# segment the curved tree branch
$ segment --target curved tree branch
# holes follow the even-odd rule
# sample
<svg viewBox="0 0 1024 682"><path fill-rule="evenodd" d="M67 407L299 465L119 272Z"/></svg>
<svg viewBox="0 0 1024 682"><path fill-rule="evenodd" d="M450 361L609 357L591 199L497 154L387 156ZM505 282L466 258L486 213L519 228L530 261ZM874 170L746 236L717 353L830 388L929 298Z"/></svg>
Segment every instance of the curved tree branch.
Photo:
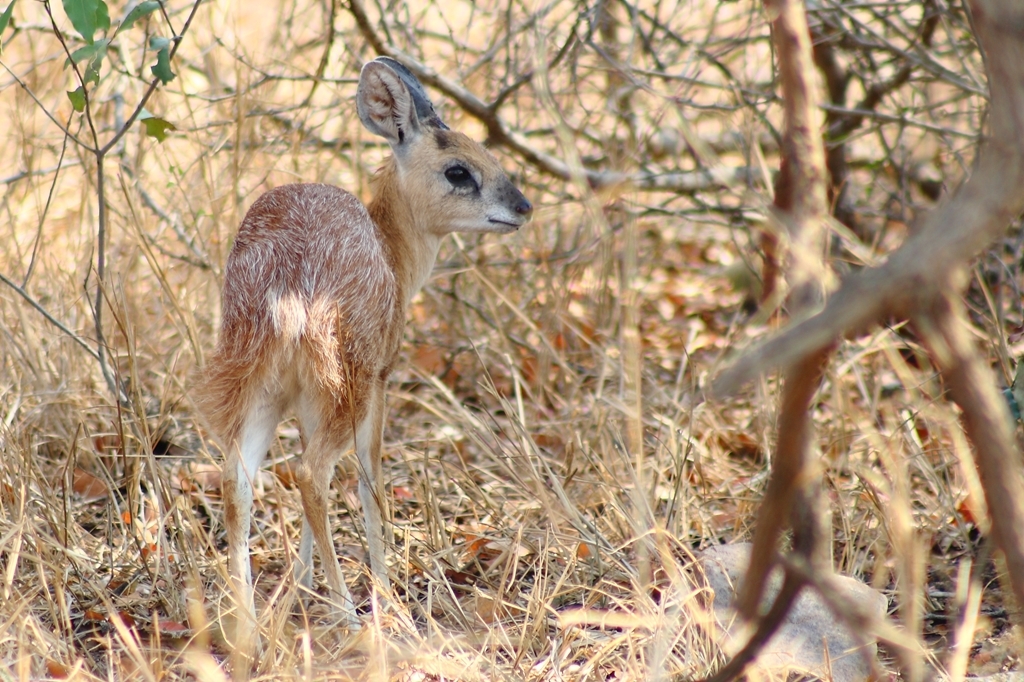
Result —
<svg viewBox="0 0 1024 682"><path fill-rule="evenodd" d="M975 448L992 514L994 539L1006 556L1017 599L1024 603L1024 491L1024 476L1014 441L993 424L1000 419L1009 420L1005 406L992 406L986 396L993 390L991 375L979 369L981 361L956 328L967 323L951 302L966 282L965 265L1005 231L1007 225L1024 211L1024 60L1024 6L1014 0L973 0L969 3L977 37L986 59L990 93L990 136L981 149L975 174L946 202L926 218L918 232L882 265L849 277L820 313L794 325L755 350L745 354L714 381L709 393L724 396L774 366L787 370L845 336L856 335L892 317L911 320L936 332L929 334L932 353L953 389L953 396L964 411L964 424Z"/></svg>

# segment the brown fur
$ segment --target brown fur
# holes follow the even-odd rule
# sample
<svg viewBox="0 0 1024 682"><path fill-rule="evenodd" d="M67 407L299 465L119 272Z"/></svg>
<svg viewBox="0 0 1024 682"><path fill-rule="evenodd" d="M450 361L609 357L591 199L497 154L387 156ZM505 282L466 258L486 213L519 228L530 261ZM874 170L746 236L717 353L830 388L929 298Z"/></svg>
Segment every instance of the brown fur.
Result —
<svg viewBox="0 0 1024 682"><path fill-rule="evenodd" d="M274 395L286 410L292 406L301 386L315 386L333 401L322 409L347 411L349 405L356 407L348 425L365 417L365 400L349 390L374 375L388 374L398 351L404 315L393 263L394 255L382 246L382 234L360 202L345 190L325 185L283 185L263 195L254 203L241 226L226 267L221 335L194 398L214 431L227 443L237 440L244 417L260 391Z"/></svg>
<svg viewBox="0 0 1024 682"><path fill-rule="evenodd" d="M295 577L307 587L311 584L312 545L315 541L332 594L350 626L357 626L356 612L335 553L328 518L329 486L336 462L348 444L354 444L360 465L359 486L372 571L378 588L389 591L382 527L383 492L381 449L385 383L394 366L403 334L405 307L430 274L442 236L452 231L509 232L527 222L533 209L486 150L461 133L449 131L437 117L419 82L396 61L381 57L363 68L356 100L360 118L370 130L386 138L395 152L374 179L375 197L367 208L345 190L321 184L292 184L270 190L254 203L241 224L225 270L222 325L218 344L195 391L195 399L226 455L223 474L224 520L228 538L228 572L236 610L233 663L236 677L247 676L257 638L248 542L253 476L266 454L278 422L288 411L296 411L308 440L297 474L305 521Z"/></svg>

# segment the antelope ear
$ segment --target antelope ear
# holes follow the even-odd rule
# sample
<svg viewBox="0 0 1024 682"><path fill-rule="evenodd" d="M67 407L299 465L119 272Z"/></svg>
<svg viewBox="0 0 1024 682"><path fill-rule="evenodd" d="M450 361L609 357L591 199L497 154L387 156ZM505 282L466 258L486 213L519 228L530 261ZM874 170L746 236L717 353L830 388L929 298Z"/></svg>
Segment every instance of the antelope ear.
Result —
<svg viewBox="0 0 1024 682"><path fill-rule="evenodd" d="M368 63L363 67L357 91L357 112L365 127L371 132L385 138L397 153L421 133L421 124L413 96L409 88L396 70L389 65L376 60Z"/></svg>
<svg viewBox="0 0 1024 682"><path fill-rule="evenodd" d="M444 124L436 112L430 99L421 83L409 69L393 58L382 56L373 61L388 66L401 78L411 94L417 114L421 122L426 126L445 130L449 130L448 126Z"/></svg>

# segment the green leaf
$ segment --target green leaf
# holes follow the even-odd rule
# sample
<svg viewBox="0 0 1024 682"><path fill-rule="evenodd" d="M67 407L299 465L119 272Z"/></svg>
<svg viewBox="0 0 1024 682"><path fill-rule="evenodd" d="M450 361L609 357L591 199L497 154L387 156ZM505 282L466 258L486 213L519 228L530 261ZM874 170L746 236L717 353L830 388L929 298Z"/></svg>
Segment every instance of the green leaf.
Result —
<svg viewBox="0 0 1024 682"><path fill-rule="evenodd" d="M148 45L150 49L156 51L169 49L171 43L170 39L160 36L154 35L150 36Z"/></svg>
<svg viewBox="0 0 1024 682"><path fill-rule="evenodd" d="M12 13L16 0L11 0L10 4L4 12L0 16L0 34L2 34L9 24L12 14ZM0 55L2 55L3 44L1 39L0 42Z"/></svg>
<svg viewBox="0 0 1024 682"><path fill-rule="evenodd" d="M138 118L139 121L145 126L147 136L155 138L159 142L164 141L167 137L167 132L176 130L175 126L165 119L156 116L144 109L143 109Z"/></svg>
<svg viewBox="0 0 1024 682"><path fill-rule="evenodd" d="M65 62L65 69L73 62L77 64L88 59L93 59L98 55L102 58L109 44L109 40L103 39L75 50Z"/></svg>
<svg viewBox="0 0 1024 682"><path fill-rule="evenodd" d="M99 74L103 58L105 57L109 43L109 39L102 39L90 45L86 45L73 52L65 63L65 68L72 62L78 64L84 61L89 61L82 75L84 83L99 83Z"/></svg>
<svg viewBox="0 0 1024 682"><path fill-rule="evenodd" d="M159 79L163 84L167 84L177 76L170 68L170 40L159 36L152 36L149 41L149 45L150 49L157 50L157 62L151 67L151 71L155 77Z"/></svg>
<svg viewBox="0 0 1024 682"><path fill-rule="evenodd" d="M100 77L99 73L101 68L103 55L101 54L89 62L83 74L83 83L93 83L95 86L99 84Z"/></svg>
<svg viewBox="0 0 1024 682"><path fill-rule="evenodd" d="M0 34L6 29L9 24L12 14L13 9L16 2L16 0L12 0L7 8L0 16Z"/></svg>
<svg viewBox="0 0 1024 682"><path fill-rule="evenodd" d="M118 28L118 31L130 29L136 21L148 15L160 7L160 3L155 0L147 0L135 6L128 14Z"/></svg>
<svg viewBox="0 0 1024 682"><path fill-rule="evenodd" d="M85 108L86 104L85 91L83 86L79 86L76 90L67 92L67 95L75 111L81 113Z"/></svg>
<svg viewBox="0 0 1024 682"><path fill-rule="evenodd" d="M87 43L92 44L97 30L106 31L111 26L107 6L104 0L63 0L63 7L74 28L80 33Z"/></svg>

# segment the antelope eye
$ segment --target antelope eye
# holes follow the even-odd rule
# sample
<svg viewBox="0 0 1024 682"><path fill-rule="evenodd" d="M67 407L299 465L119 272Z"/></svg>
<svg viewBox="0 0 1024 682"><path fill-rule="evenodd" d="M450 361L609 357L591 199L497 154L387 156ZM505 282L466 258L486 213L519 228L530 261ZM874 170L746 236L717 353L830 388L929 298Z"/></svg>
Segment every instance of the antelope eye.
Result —
<svg viewBox="0 0 1024 682"><path fill-rule="evenodd" d="M454 188L469 187L475 187L475 183L469 170L459 164L451 167L444 171L445 176Z"/></svg>

